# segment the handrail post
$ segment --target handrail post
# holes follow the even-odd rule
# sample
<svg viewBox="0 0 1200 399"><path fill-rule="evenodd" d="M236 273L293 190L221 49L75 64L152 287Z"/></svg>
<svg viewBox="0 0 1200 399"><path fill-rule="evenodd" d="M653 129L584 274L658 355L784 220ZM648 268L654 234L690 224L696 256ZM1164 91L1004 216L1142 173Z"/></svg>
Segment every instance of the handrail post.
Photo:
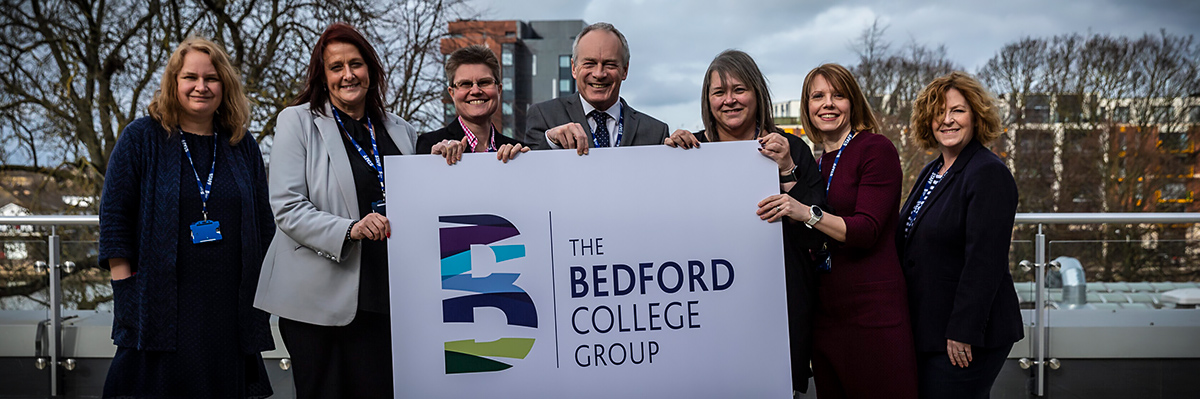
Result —
<svg viewBox="0 0 1200 399"><path fill-rule="evenodd" d="M62 336L61 301L62 297L61 280L61 241L54 226L51 226L51 233L48 239L48 263L50 312L49 335L47 342L50 359L50 397L57 397L59 385L59 360L61 356Z"/></svg>
<svg viewBox="0 0 1200 399"><path fill-rule="evenodd" d="M1037 396L1044 396L1045 374L1046 337L1047 325L1046 299L1047 294L1045 286L1045 271L1047 263L1046 240L1042 224L1038 224L1037 233L1035 237L1035 283L1036 287L1035 310L1034 342L1036 355L1035 383Z"/></svg>

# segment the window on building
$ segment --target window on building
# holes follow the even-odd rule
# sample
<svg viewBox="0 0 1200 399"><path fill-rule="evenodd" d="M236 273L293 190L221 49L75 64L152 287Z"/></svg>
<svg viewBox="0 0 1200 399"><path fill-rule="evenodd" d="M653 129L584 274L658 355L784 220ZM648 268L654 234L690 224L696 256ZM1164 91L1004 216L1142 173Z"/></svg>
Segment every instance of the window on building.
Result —
<svg viewBox="0 0 1200 399"><path fill-rule="evenodd" d="M504 102L506 103L502 103L502 109L503 115L512 115L513 113L513 108L511 103Z"/></svg>
<svg viewBox="0 0 1200 399"><path fill-rule="evenodd" d="M1187 150L1188 146L1188 137L1187 133L1181 132L1161 132L1159 135L1159 148L1166 151L1170 151L1174 152Z"/></svg>
<svg viewBox="0 0 1200 399"><path fill-rule="evenodd" d="M1168 201L1182 200L1189 197L1186 185L1183 183L1168 183L1163 185L1161 192L1161 199Z"/></svg>
<svg viewBox="0 0 1200 399"><path fill-rule="evenodd" d="M512 138L514 133L512 127L504 127L502 130L502 135Z"/></svg>
<svg viewBox="0 0 1200 399"><path fill-rule="evenodd" d="M1026 103L1024 111L1025 122L1030 123L1046 123L1050 122L1050 106L1049 97L1045 95L1030 95L1026 97Z"/></svg>
<svg viewBox="0 0 1200 399"><path fill-rule="evenodd" d="M560 55L559 60L559 67L562 68L570 68L570 55Z"/></svg>
<svg viewBox="0 0 1200 399"><path fill-rule="evenodd" d="M512 85L513 87L512 79L508 77L506 77L501 79L501 83L504 91L512 91L513 89Z"/></svg>
<svg viewBox="0 0 1200 399"><path fill-rule="evenodd" d="M573 82L574 81L568 80L560 80L559 85L559 91L562 93L570 93L574 90L571 90L571 86Z"/></svg>
<svg viewBox="0 0 1200 399"><path fill-rule="evenodd" d="M535 54L531 56L531 76L536 76L537 74L537 55Z"/></svg>
<svg viewBox="0 0 1200 399"><path fill-rule="evenodd" d="M512 66L513 64L513 56L511 52L507 51L502 51L501 57L502 63L502 65L507 66Z"/></svg>
<svg viewBox="0 0 1200 399"><path fill-rule="evenodd" d="M1128 123L1130 120L1130 110L1128 106L1121 106L1114 108L1111 120L1118 123Z"/></svg>
<svg viewBox="0 0 1200 399"><path fill-rule="evenodd" d="M1064 123L1072 123L1081 122L1083 113L1081 96L1077 95L1060 95L1057 99L1057 117L1059 122Z"/></svg>
<svg viewBox="0 0 1200 399"><path fill-rule="evenodd" d="M1157 123L1170 123L1174 122L1174 108L1171 106L1154 106L1153 111L1152 120Z"/></svg>

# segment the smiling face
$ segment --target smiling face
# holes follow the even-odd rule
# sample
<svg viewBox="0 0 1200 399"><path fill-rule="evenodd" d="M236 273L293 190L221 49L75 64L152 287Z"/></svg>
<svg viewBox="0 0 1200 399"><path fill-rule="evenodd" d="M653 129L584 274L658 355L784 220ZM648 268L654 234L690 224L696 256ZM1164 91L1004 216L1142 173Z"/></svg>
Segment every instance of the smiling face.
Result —
<svg viewBox="0 0 1200 399"><path fill-rule="evenodd" d="M941 115L932 119L932 126L933 134L943 152L959 153L972 139L974 134L973 119L974 115L966 99L957 88L949 88L944 95L945 101Z"/></svg>
<svg viewBox="0 0 1200 399"><path fill-rule="evenodd" d="M351 44L340 42L333 42L328 44L324 50L323 55L325 66L325 78L330 99L333 105L346 112L361 116L364 110L370 81L368 67L357 47Z"/></svg>
<svg viewBox="0 0 1200 399"><path fill-rule="evenodd" d="M851 105L849 99L842 93L837 92L824 76L820 74L813 76L810 92L806 94L808 116L814 128L820 131L825 140L835 140L839 139L850 130Z"/></svg>
<svg viewBox="0 0 1200 399"><path fill-rule="evenodd" d="M222 102L223 88L216 69L212 64L210 56L200 51L192 51L185 54L182 66L177 76L177 92L178 100L182 108L184 117L190 119L198 121L211 120ZM208 132L193 132L200 134Z"/></svg>
<svg viewBox="0 0 1200 399"><path fill-rule="evenodd" d="M482 124L486 123L496 111L499 105L499 85L490 68L483 64L465 64L458 67L453 76L449 93L453 100L458 115L471 122ZM461 88L468 83L473 83L467 88Z"/></svg>
<svg viewBox="0 0 1200 399"><path fill-rule="evenodd" d="M572 76L576 81L578 90L584 99L597 109L606 110L618 102L620 85L627 75L627 68L623 64L621 43L618 37L609 31L596 30L588 33L578 40L576 59L572 59Z"/></svg>
<svg viewBox="0 0 1200 399"><path fill-rule="evenodd" d="M708 92L709 107L711 113L716 121L717 129L727 134L732 134L736 132L741 132L745 128L753 128L757 111L755 92L749 87L732 75L726 75L727 80L722 80L720 75L717 71L713 71L710 77L711 86Z"/></svg>

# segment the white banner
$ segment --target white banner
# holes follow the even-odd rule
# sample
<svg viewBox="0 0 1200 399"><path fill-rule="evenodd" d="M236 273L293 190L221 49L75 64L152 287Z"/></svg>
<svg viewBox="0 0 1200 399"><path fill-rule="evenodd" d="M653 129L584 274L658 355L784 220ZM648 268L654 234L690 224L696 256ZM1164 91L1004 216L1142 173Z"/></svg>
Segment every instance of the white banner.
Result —
<svg viewBox="0 0 1200 399"><path fill-rule="evenodd" d="M448 166L439 155L386 158L387 212L393 228L389 249L394 371L397 397L444 398L791 397L791 390L781 226L758 219L756 202L779 192L775 164L757 152L757 142L703 144L703 148L683 151L663 146L593 149L582 157L568 150L529 152L503 165L491 154L466 154L458 165Z"/></svg>

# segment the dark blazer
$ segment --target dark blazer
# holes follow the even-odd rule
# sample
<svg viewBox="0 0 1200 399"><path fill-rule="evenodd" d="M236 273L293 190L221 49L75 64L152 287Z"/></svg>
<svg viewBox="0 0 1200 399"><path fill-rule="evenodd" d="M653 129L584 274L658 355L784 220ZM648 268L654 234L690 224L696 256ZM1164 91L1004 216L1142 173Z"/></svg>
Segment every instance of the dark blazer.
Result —
<svg viewBox="0 0 1200 399"><path fill-rule="evenodd" d="M465 132L456 118L443 128L422 134L417 138L415 154L430 154L434 145L446 139L457 141L462 140L465 136ZM497 149L504 144L522 144L517 140L503 135L498 132L495 135L495 146Z"/></svg>
<svg viewBox="0 0 1200 399"><path fill-rule="evenodd" d="M176 349L177 326L176 253L177 247L180 179L179 174L182 150L178 133L168 135L159 122L148 116L134 121L123 130L110 157L100 204L100 266L108 269L111 258L127 258L136 274L133 291L119 294L130 296L115 310L112 337L116 345L141 350L171 351ZM230 160L241 200L242 271L237 312L242 352L251 353L274 349L267 313L251 307L263 258L274 233L274 223L268 201L262 155L252 135L248 134L235 146L217 145L220 158Z"/></svg>
<svg viewBox="0 0 1200 399"><path fill-rule="evenodd" d="M571 122L580 123L590 136L592 132L586 116L583 113L580 94L572 94L533 105L529 108L527 116L527 130L522 137L516 138L532 148L538 150L551 148L546 137L546 130ZM618 146L653 145L662 144L669 135L668 128L666 124L650 116L637 111L631 107L621 98L624 120L624 134ZM614 140L617 132L610 132Z"/></svg>
<svg viewBox="0 0 1200 399"><path fill-rule="evenodd" d="M917 351L944 352L949 339L984 348L994 348L1013 343L1024 337L1018 301L1009 269L1008 256L1018 196L1014 178L1003 162L976 140L972 140L962 151L947 173L930 194L918 215L907 237L904 233L904 226L930 175L939 161L935 159L923 169L902 209L897 234L897 246L908 286L909 301Z"/></svg>

